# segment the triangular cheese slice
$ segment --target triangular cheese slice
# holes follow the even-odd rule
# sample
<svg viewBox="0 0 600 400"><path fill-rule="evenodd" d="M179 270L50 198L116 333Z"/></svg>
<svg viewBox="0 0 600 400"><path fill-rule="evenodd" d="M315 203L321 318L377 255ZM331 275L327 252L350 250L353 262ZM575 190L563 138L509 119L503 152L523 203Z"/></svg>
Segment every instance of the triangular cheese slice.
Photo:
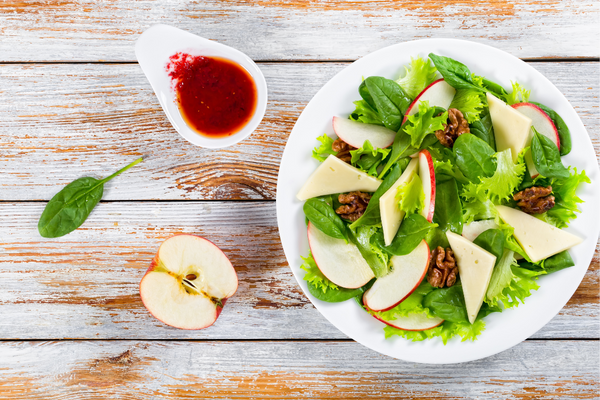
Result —
<svg viewBox="0 0 600 400"><path fill-rule="evenodd" d="M313 173L298 193L297 198L302 201L311 198L324 195L350 192L352 191L375 192L382 182L379 179L372 177L356 168L332 155L330 155Z"/></svg>
<svg viewBox="0 0 600 400"><path fill-rule="evenodd" d="M510 148L513 160L516 163L519 153L529 144L531 137L531 132L532 120L519 112L501 100L487 92L486 94L496 142L496 150L499 152L504 150Z"/></svg>
<svg viewBox="0 0 600 400"><path fill-rule="evenodd" d="M451 247L454 253L459 272L459 275L463 290L468 317L471 324L474 322L480 309L486 294L497 257L467 239L448 230L446 234Z"/></svg>
<svg viewBox="0 0 600 400"><path fill-rule="evenodd" d="M379 205L385 244L386 246L390 244L395 236L400 226L406 212L400 210L396 197L396 193L399 186L410 181L413 178L417 171L418 163L418 158L413 158L396 182L381 196Z"/></svg>
<svg viewBox="0 0 600 400"><path fill-rule="evenodd" d="M514 228L514 236L523 249L533 262L537 262L570 248L582 242L582 239L578 237L551 225L519 210L504 206L496 206L499 214L503 221Z"/></svg>

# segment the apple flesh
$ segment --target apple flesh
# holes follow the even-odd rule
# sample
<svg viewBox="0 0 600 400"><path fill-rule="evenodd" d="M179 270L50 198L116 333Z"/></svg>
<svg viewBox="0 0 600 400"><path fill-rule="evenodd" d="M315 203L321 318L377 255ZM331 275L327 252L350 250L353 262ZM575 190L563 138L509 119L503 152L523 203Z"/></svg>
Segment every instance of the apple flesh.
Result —
<svg viewBox="0 0 600 400"><path fill-rule="evenodd" d="M463 226L462 235L464 237L470 241L474 241L481 233L490 229L499 229L499 225L492 219L487 220L473 221Z"/></svg>
<svg viewBox="0 0 600 400"><path fill-rule="evenodd" d="M422 216L426 218L428 222L432 222L435 208L436 184L434 168L434 164L430 153L426 150L421 150L419 153L419 176L421 179L425 196L424 207L421 213Z"/></svg>
<svg viewBox="0 0 600 400"><path fill-rule="evenodd" d="M444 322L444 319L437 317L428 317L426 313L418 313L416 314L409 314L408 316L398 317L394 319L385 319L378 315L372 315L377 319L392 327L408 331L420 331L432 329L440 325Z"/></svg>
<svg viewBox="0 0 600 400"><path fill-rule="evenodd" d="M236 292L238 285L237 275L230 261L220 249L210 241L198 236L185 234L173 236L162 243L149 268L140 283L140 296L145 306L154 317L166 324L180 329L203 329L213 324L219 316L226 301Z"/></svg>
<svg viewBox="0 0 600 400"><path fill-rule="evenodd" d="M351 146L357 148L361 148L366 140L368 140L374 148L386 148L392 145L396 134L397 133L382 126L362 123L335 116L334 115L332 123L335 134L342 140Z"/></svg>
<svg viewBox="0 0 600 400"><path fill-rule="evenodd" d="M412 252L407 255L401 256L393 256L389 259L392 266L391 271L386 275L377 279L371 287L363 294L363 302L366 307L373 311L386 311L398 305L404 300L419 286L426 274L428 268L430 255L429 247L424 239Z"/></svg>
<svg viewBox="0 0 600 400"><path fill-rule="evenodd" d="M447 110L451 103L457 91L443 79L440 79L435 81L425 88L414 100L410 105L405 114L402 123L406 122L408 116L415 115L418 111L418 104L423 101L428 101L429 107L440 107Z"/></svg>
<svg viewBox="0 0 600 400"><path fill-rule="evenodd" d="M332 282L341 287L352 289L358 288L363 286L371 280L374 276L373 272L366 261L361 254L357 246L352 243L346 243L344 240L331 237L322 232L313 224L309 222L307 230L309 245L311 252L319 270Z"/></svg>

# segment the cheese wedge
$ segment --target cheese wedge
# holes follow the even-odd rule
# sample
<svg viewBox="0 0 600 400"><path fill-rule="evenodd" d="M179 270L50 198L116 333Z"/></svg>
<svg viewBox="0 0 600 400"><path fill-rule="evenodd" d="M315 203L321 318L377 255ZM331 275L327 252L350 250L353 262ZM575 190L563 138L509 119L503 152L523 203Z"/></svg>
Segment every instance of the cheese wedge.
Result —
<svg viewBox="0 0 600 400"><path fill-rule="evenodd" d="M519 210L504 206L496 206L500 216L505 222L514 228L514 236L529 257L534 263L570 248L582 242L582 239L536 218Z"/></svg>
<svg viewBox="0 0 600 400"><path fill-rule="evenodd" d="M402 184L410 182L417 172L418 162L419 162L418 158L414 158L409 163L407 167L393 185L381 196L379 205L385 244L386 246L390 245L398 230L406 212L400 210L396 196L397 190Z"/></svg>
<svg viewBox="0 0 600 400"><path fill-rule="evenodd" d="M531 139L531 134L532 120L493 95L486 93L488 103L496 142L496 149L498 152L510 148L512 154L513 162L516 162L519 154L528 144Z"/></svg>
<svg viewBox="0 0 600 400"><path fill-rule="evenodd" d="M352 191L375 192L381 183L381 180L373 177L344 162L331 154L313 173L298 193L297 198L303 201L314 197L331 194L351 192Z"/></svg>
<svg viewBox="0 0 600 400"><path fill-rule="evenodd" d="M474 322L484 300L494 267L496 260L495 256L462 236L447 230L446 234L450 245L454 253L463 290L468 317L471 324Z"/></svg>

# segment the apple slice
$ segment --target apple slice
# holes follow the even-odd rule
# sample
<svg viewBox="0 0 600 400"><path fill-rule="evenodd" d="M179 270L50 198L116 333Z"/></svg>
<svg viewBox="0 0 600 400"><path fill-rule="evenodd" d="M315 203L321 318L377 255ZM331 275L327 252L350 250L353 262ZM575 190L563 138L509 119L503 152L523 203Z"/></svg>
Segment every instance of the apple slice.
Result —
<svg viewBox="0 0 600 400"><path fill-rule="evenodd" d="M356 245L328 236L309 222L307 231L309 244L315 262L322 273L331 281L337 285L346 288L352 289L362 287L371 280L374 276L373 272L366 261L362 256Z"/></svg>
<svg viewBox="0 0 600 400"><path fill-rule="evenodd" d="M377 315L372 315L377 319L392 327L399 329L410 331L421 331L435 328L443 323L445 320L438 317L428 317L426 313L417 313L402 317L398 317L392 320L383 318Z"/></svg>
<svg viewBox="0 0 600 400"><path fill-rule="evenodd" d="M445 109L448 109L457 91L442 78L433 82L420 93L409 106L405 115L402 123L406 122L408 116L415 115L418 111L418 104L423 101L428 101L430 107L441 107Z"/></svg>
<svg viewBox="0 0 600 400"><path fill-rule="evenodd" d="M363 296L363 301L366 307L373 311L386 311L396 306L409 296L419 285L425 276L429 265L430 251L428 245L424 239L412 252L407 255L401 256L393 256L389 259L392 266L391 271L386 275L377 279L371 288L366 291Z"/></svg>
<svg viewBox="0 0 600 400"><path fill-rule="evenodd" d="M331 194L344 193L353 191L376 192L382 181L369 175L332 155L330 155L312 174L298 193L297 198L303 201L313 197Z"/></svg>
<svg viewBox="0 0 600 400"><path fill-rule="evenodd" d="M446 235L455 257L459 272L459 275L462 285L467 312L470 323L473 324L484 300L496 261L496 256L463 237L448 230Z"/></svg>
<svg viewBox="0 0 600 400"><path fill-rule="evenodd" d="M496 206L499 214L503 221L514 228L514 236L523 249L533 262L537 262L570 248L582 242L582 239L565 231L551 225L519 210L504 206Z"/></svg>
<svg viewBox="0 0 600 400"><path fill-rule="evenodd" d="M149 268L140 283L140 296L145 306L152 315L167 325L183 329L203 329L213 324L219 316L226 301L236 292L238 285L237 275L230 261L220 249L211 242L198 236L184 234L174 236L164 241L161 245Z"/></svg>
<svg viewBox="0 0 600 400"><path fill-rule="evenodd" d="M473 221L463 226L462 236L471 241L473 241L482 233L487 230L492 229L498 229L499 225L492 219L487 220Z"/></svg>
<svg viewBox="0 0 600 400"><path fill-rule="evenodd" d="M334 116L332 123L335 134L342 140L351 146L358 148L361 148L366 140L368 140L374 148L386 148L393 144L396 132L379 125L367 124L350 120L345 118Z"/></svg>
<svg viewBox="0 0 600 400"><path fill-rule="evenodd" d="M419 175L421 179L425 196L424 207L421 214L424 217L430 222L432 222L435 208L436 184L434 168L434 164L431 155L428 150L421 150L419 153Z"/></svg>
<svg viewBox="0 0 600 400"><path fill-rule="evenodd" d="M510 148L513 162L516 162L519 154L529 143L531 139L531 132L532 120L526 116L493 95L486 93L486 95L495 136L497 152Z"/></svg>
<svg viewBox="0 0 600 400"><path fill-rule="evenodd" d="M385 244L386 246L390 245L400 226L405 214L405 212L400 209L396 197L397 190L400 185L410 182L417 172L418 163L418 159L416 158L410 161L407 167L395 183L381 196L379 205Z"/></svg>

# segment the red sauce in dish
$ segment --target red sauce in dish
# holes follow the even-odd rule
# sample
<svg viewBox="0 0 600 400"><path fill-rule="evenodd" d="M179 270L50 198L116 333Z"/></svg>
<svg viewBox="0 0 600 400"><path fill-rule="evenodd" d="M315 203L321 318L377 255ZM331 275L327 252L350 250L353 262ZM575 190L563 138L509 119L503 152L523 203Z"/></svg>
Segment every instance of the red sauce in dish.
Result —
<svg viewBox="0 0 600 400"><path fill-rule="evenodd" d="M198 133L210 137L223 137L232 135L242 129L251 119L256 108L257 98L257 92L255 82L249 73L240 65L224 58L200 56L194 56L184 53L177 53L170 57L167 69L177 95L177 100L180 112L187 124Z"/></svg>

